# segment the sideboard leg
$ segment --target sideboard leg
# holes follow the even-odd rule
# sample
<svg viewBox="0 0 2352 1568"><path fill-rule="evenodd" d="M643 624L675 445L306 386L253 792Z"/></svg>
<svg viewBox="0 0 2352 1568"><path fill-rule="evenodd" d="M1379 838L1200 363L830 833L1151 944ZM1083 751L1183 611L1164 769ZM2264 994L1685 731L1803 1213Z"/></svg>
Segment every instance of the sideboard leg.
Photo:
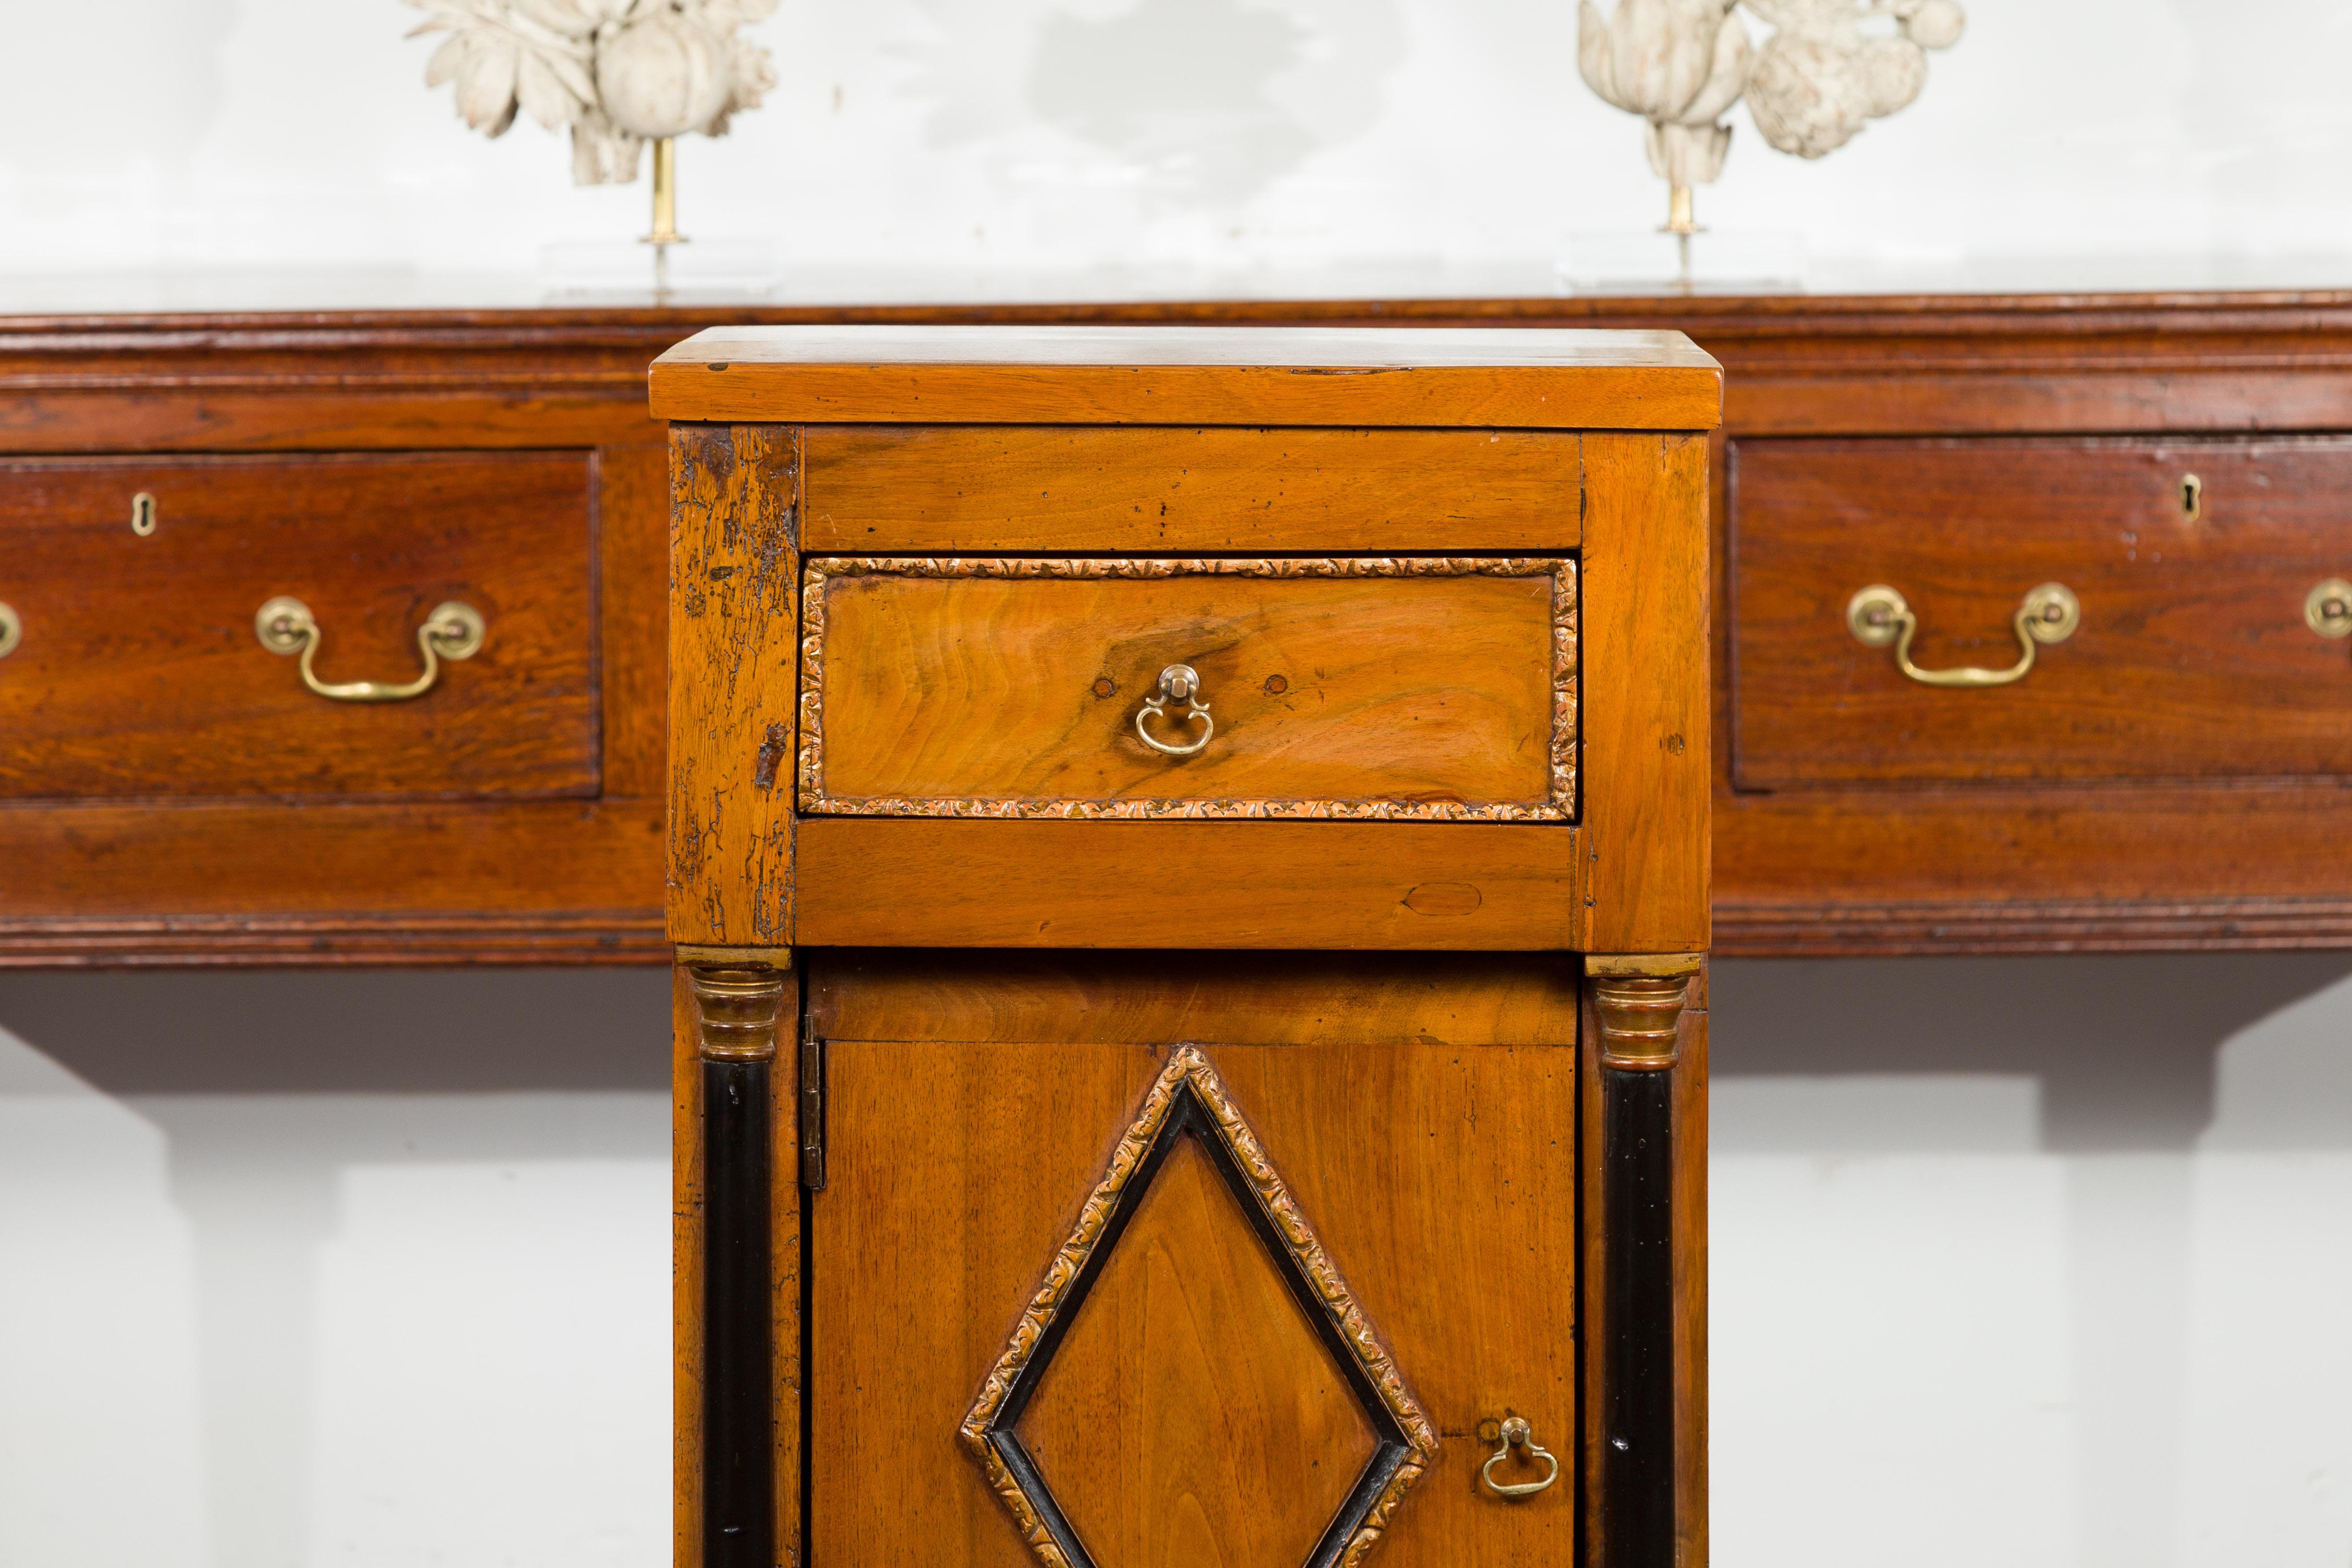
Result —
<svg viewBox="0 0 2352 1568"><path fill-rule="evenodd" d="M774 968L697 963L688 967L697 1014L703 1128L702 1563L705 1568L773 1568L776 1489L772 1305L772 1072L788 975Z"/></svg>
<svg viewBox="0 0 2352 1568"><path fill-rule="evenodd" d="M1654 959L1589 960L1590 986L1598 1035L1599 1184L1598 1206L1601 1265L1600 1460L1598 1467L1599 1562L1606 1568L1675 1568L1678 1542L1675 1355L1678 1308L1675 1240L1675 1101L1679 1026L1696 960L1670 954ZM1640 973L1643 964L1681 973Z"/></svg>

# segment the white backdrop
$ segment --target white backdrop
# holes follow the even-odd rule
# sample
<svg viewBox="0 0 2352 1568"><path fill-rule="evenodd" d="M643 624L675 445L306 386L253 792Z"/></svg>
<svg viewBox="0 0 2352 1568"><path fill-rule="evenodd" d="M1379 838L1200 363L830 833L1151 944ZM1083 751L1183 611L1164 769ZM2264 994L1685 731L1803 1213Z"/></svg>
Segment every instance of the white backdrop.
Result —
<svg viewBox="0 0 2352 1568"><path fill-rule="evenodd" d="M622 974L0 975L0 1564L68 1568L659 1564L667 1555L667 1272L663 976ZM2344 1568L2352 1540L2352 956L1725 964L1717 976L1715 1531L1723 1568ZM767 27L784 81L731 140L684 149L688 228L772 237L806 292L1016 293L1456 283L1545 277L1568 234L1654 223L1662 204L1633 124L1576 82L1567 0L790 0ZM55 275L148 269L100 293L166 299L221 268L348 268L393 299L443 272L529 274L544 243L638 233L645 190L572 191L562 144L527 124L493 144L461 131L390 0L89 0L10 15L0 47L0 310L55 295ZM1913 108L1819 165L1771 153L1743 126L1709 223L1800 232L1824 277L2008 263L2015 275L2352 276L2352 99L2337 85L2352 11L2325 0L1972 0L1972 28Z"/></svg>
<svg viewBox="0 0 2352 1568"><path fill-rule="evenodd" d="M1002 290L1013 276L1124 271L1465 273L1551 263L1570 233L1654 225L1664 200L1642 155L1639 123L1595 100L1575 76L1572 0L789 0L761 33L775 48L782 85L730 137L681 150L688 232L772 236L790 264L850 288L870 270L945 277L960 290ZM323 266L471 271L532 268L544 242L635 236L646 217L644 185L574 190L562 141L525 121L495 143L467 132L421 77L432 40L402 41L416 14L387 0L88 0L9 8L0 78L0 272ZM1933 60L1923 99L1816 164L1766 148L1739 113L1725 180L1700 195L1702 217L1725 230L1796 230L1815 258L1907 269L2021 257L2051 265L2165 258L2183 275L2217 258L2338 259L2352 250L2344 164L2352 120L2339 64L2352 50L2352 9L2327 0L1969 0L1969 35Z"/></svg>

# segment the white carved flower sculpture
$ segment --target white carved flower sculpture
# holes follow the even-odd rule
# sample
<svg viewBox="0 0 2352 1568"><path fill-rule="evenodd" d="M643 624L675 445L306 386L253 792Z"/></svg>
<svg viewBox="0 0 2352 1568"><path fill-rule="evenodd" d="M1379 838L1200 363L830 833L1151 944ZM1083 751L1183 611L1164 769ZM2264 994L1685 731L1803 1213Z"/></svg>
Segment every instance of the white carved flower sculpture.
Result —
<svg viewBox="0 0 2352 1568"><path fill-rule="evenodd" d="M510 126L520 110L550 130L571 129L575 184L628 183L636 179L644 142L694 132L720 136L737 111L756 108L776 80L769 50L738 35L738 28L772 15L779 0L404 0L429 17L410 35L448 32L426 68L428 88L454 82L457 110L468 125L496 138Z"/></svg>
<svg viewBox="0 0 2352 1568"><path fill-rule="evenodd" d="M1759 134L1780 151L1817 159L1844 144L1871 119L1893 113L1916 99L1927 81L1926 50L1949 47L1964 32L1965 16L1957 0L1622 0L1606 20L1592 0L1580 0L1579 66L1584 79L1603 100L1649 121L1648 151L1653 170L1678 188L1713 182L1721 172L1732 129L1720 119L1744 95ZM1737 11L1741 3L1777 31L1753 50ZM1864 31L1870 22L1892 23L1887 32Z"/></svg>

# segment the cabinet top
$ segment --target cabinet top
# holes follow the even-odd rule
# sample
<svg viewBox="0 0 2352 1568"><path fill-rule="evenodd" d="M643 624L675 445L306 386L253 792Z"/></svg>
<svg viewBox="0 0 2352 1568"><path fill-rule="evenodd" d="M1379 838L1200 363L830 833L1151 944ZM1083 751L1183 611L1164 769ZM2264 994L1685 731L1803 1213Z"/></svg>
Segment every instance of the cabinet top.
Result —
<svg viewBox="0 0 2352 1568"><path fill-rule="evenodd" d="M709 328L667 352L651 367L654 415L678 421L765 423L1053 423L1475 426L1685 430L1713 429L1721 420L1721 368L1679 331L1538 329L812 326Z"/></svg>

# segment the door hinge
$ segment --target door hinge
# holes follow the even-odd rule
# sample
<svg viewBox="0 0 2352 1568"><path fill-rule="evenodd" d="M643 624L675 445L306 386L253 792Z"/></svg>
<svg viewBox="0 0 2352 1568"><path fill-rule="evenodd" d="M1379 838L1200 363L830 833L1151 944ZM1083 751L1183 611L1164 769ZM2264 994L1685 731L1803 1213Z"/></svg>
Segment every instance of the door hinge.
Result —
<svg viewBox="0 0 2352 1568"><path fill-rule="evenodd" d="M799 1065L798 1121L801 1186L817 1192L825 1186L825 1085L826 1047L811 1027L803 1032Z"/></svg>

